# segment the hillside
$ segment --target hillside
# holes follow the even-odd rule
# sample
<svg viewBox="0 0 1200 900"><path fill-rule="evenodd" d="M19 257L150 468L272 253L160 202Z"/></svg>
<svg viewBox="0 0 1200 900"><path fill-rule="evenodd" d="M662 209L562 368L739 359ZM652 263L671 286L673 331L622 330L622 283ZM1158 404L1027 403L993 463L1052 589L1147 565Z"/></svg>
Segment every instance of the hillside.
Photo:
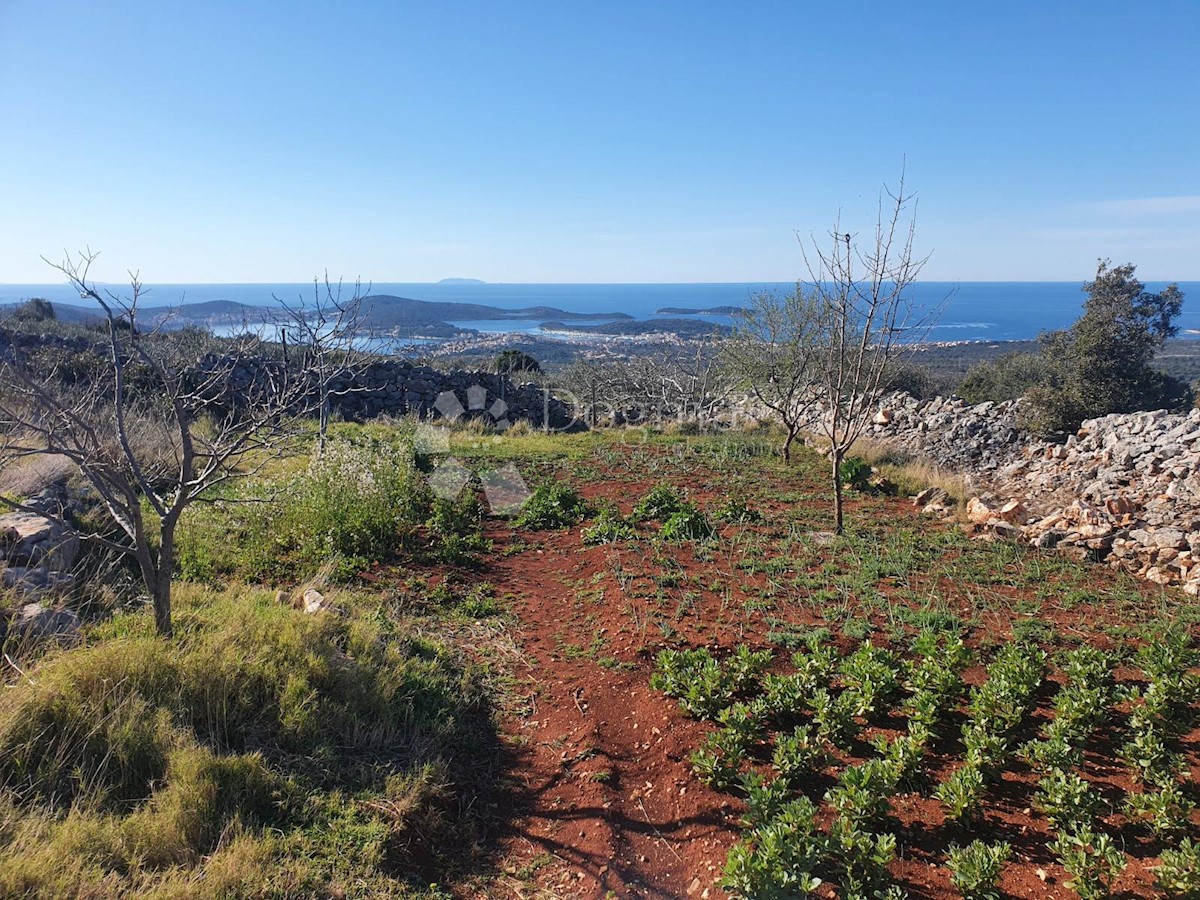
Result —
<svg viewBox="0 0 1200 900"><path fill-rule="evenodd" d="M180 546L179 637L154 639L146 611L89 593L81 647L22 662L0 700L0 803L14 838L0 853L0 894L19 896L184 894L204 883L219 895L380 897L457 896L467 898L729 896L719 882L748 897L788 871L762 846L769 813L788 803L798 829L789 839L827 885L898 885L915 897L954 898L948 847L978 838L1013 848L996 877L1005 896L1067 898L1069 877L1051 846L1066 821L1046 797L1061 765L1090 817L1119 846L1121 897L1155 897L1154 867L1200 820L1186 803L1151 819L1133 802L1168 777L1192 792L1200 765L1194 642L1200 611L1195 598L1108 569L964 528L946 509L931 519L904 496L922 483L895 467L848 495L849 533L832 536L824 458L807 450L785 466L767 429L700 436L621 429L572 435L456 427L443 447L412 453L412 422L338 427L320 466L303 451L240 490L238 497L276 496L271 506L209 505L189 519ZM436 501L427 488L452 469L476 475L486 487ZM105 721L80 777L64 761L93 721ZM1170 752L1143 769L1128 743L1146 730ZM954 794L971 762L981 734L988 757L976 793ZM89 789L68 819L53 817L54 802ZM104 842L105 854L71 854L83 833ZM1080 752L1054 743L1053 721L1071 729ZM874 848L869 859L846 855L855 833ZM1162 714L1138 699L1171 690ZM123 685L115 714L105 684ZM836 822L863 815L852 835Z"/></svg>

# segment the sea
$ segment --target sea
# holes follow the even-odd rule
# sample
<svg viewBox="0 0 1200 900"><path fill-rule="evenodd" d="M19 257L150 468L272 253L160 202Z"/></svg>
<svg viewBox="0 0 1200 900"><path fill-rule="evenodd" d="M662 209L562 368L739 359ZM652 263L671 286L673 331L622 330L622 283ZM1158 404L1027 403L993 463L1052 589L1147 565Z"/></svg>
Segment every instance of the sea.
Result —
<svg viewBox="0 0 1200 900"><path fill-rule="evenodd" d="M795 288L793 283L763 282L727 283L574 284L374 283L369 291L427 301L476 303L507 309L546 305L570 312L603 314L624 313L641 320L665 318L656 311L666 307L697 309L746 306L755 294L765 291L786 292ZM1042 332L1068 327L1080 315L1085 297L1080 282L919 282L913 289L912 299L919 307L942 307L935 324L923 337L930 341L1006 341L1034 339ZM223 300L258 306L274 306L276 297L291 302L312 296L312 284L173 284L147 285L141 302L144 307L178 305ZM0 284L0 306L34 297L76 305L86 305L68 285ZM1182 336L1200 337L1200 282L1179 282L1186 299L1178 323ZM483 321L457 320L450 324L487 333L517 332L539 334L539 320L499 319ZM736 321L729 315L710 315L702 319L727 325ZM1161 290L1166 283L1147 282L1147 290ZM120 293L121 285L101 286Z"/></svg>

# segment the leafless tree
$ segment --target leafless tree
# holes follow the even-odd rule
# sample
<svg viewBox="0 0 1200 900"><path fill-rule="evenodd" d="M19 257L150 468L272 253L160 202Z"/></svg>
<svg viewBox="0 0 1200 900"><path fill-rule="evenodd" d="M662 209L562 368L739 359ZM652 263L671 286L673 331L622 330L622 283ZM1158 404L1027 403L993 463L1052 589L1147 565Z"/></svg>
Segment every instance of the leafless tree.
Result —
<svg viewBox="0 0 1200 900"><path fill-rule="evenodd" d="M560 380L588 410L588 422L593 427L597 426L600 408L627 415L635 411L641 419L693 419L703 425L710 419L715 409L729 393L729 386L714 348L709 344L698 342L681 346L667 346L652 354L631 356L614 354L595 355L575 362L564 371Z"/></svg>
<svg viewBox="0 0 1200 900"><path fill-rule="evenodd" d="M168 333L141 330L138 312L144 286L133 272L128 295L98 290L88 273L97 255L88 251L52 264L82 296L101 307L107 337L89 350L95 364L87 378L66 383L57 367L43 368L22 351L14 335L0 335L6 347L0 357L0 462L52 454L70 460L94 493L115 527L81 536L134 559L153 605L157 631L166 636L172 632L171 590L176 560L176 530L183 512L226 481L252 473L296 433L298 417L312 411L312 395L307 374L277 362L264 361L261 344L251 338L222 342L220 352L189 356ZM3 499L9 507L25 508L19 499Z"/></svg>
<svg viewBox="0 0 1200 900"><path fill-rule="evenodd" d="M834 491L835 527L838 534L843 532L843 483L841 467L846 455L872 418L886 385L887 376L899 357L909 354L927 335L945 301L923 306L917 303L913 286L928 257L914 255L915 195L907 191L902 174L897 191L882 190L873 234L865 243L843 230L839 217L828 236L828 243L813 240L811 251L805 253L813 301L818 309L818 356L815 374L824 413L819 419L821 432L828 441Z"/></svg>
<svg viewBox="0 0 1200 900"><path fill-rule="evenodd" d="M318 419L318 455L324 451L333 399L363 389L354 384L354 374L364 368L375 342L365 325L363 300L370 291L370 285L364 290L360 280L355 280L352 292L347 296L341 278L334 284L326 271L323 279L314 277L311 302L302 295L294 302L274 296L281 313L281 335L285 348L289 347L300 355L299 367L308 374L314 392Z"/></svg>
<svg viewBox="0 0 1200 900"><path fill-rule="evenodd" d="M792 445L804 427L819 397L815 385L820 379L821 349L828 341L828 329L823 319L824 309L816 297L798 285L791 293L762 292L751 298L750 305L739 315L739 324L723 349L724 360L737 387L776 416L786 433L781 452L785 462L790 462Z"/></svg>

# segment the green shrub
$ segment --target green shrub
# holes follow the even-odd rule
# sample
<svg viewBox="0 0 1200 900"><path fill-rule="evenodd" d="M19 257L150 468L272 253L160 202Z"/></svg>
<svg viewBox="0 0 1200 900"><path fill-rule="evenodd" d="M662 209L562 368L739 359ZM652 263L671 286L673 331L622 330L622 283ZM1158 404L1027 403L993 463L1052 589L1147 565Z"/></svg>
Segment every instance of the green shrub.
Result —
<svg viewBox="0 0 1200 900"><path fill-rule="evenodd" d="M519 517L515 520L517 525L532 529L544 529L568 527L577 524L590 514L590 507L586 500L572 487L559 483L549 483L538 486L525 504Z"/></svg>
<svg viewBox="0 0 1200 900"><path fill-rule="evenodd" d="M749 508L742 497L730 497L715 509L713 515L718 521L739 524L750 524L762 522L763 518L762 514L756 510Z"/></svg>
<svg viewBox="0 0 1200 900"><path fill-rule="evenodd" d="M1173 783L1158 790L1128 795L1126 801L1126 812L1130 817L1143 819L1154 835L1161 840L1165 840L1182 836L1190 827L1190 817L1195 808L1195 803L1189 799L1178 784Z"/></svg>
<svg viewBox="0 0 1200 900"><path fill-rule="evenodd" d="M425 525L428 544L427 548L437 560L453 564L461 564L473 562L478 554L489 549L489 543L483 536L481 530L483 509L476 494L472 491L463 491L454 499L434 498L430 505L430 513Z"/></svg>
<svg viewBox="0 0 1200 900"><path fill-rule="evenodd" d="M240 573L252 579L293 581L312 576L332 563L333 574L344 577L420 544L420 528L430 514L433 497L416 468L411 448L397 442L366 440L330 440L321 456L313 458L305 473L272 481L240 484L240 493L208 508L193 508L181 525L178 537L179 572L186 579L206 581L223 574Z"/></svg>
<svg viewBox="0 0 1200 900"><path fill-rule="evenodd" d="M1102 800L1091 784L1078 775L1055 769L1041 778L1034 800L1034 807L1047 817L1056 830L1078 831L1091 825L1100 809Z"/></svg>
<svg viewBox="0 0 1200 900"><path fill-rule="evenodd" d="M720 885L733 896L753 900L790 900L814 894L823 882L813 873L823 864L827 851L827 842L816 824L816 807L808 798L802 797L785 805L772 820L757 827L730 850Z"/></svg>
<svg viewBox="0 0 1200 900"><path fill-rule="evenodd" d="M969 824L978 820L982 813L982 802L986 786L983 774L976 766L964 765L956 770L935 789L934 795L945 806L947 818L962 824Z"/></svg>
<svg viewBox="0 0 1200 900"><path fill-rule="evenodd" d="M955 391L974 405L987 401L998 402L1018 399L1040 384L1044 384L1050 376L1050 363L1039 353L1010 353L971 368Z"/></svg>
<svg viewBox="0 0 1200 900"><path fill-rule="evenodd" d="M828 763L830 756L826 744L816 736L811 726L797 726L790 734L780 734L776 739L772 757L772 764L779 773L781 779L795 785L819 771Z"/></svg>
<svg viewBox="0 0 1200 900"><path fill-rule="evenodd" d="M868 483L872 473L872 468L866 461L858 457L848 457L843 459L838 468L838 476L842 485L856 490L864 490L868 487Z"/></svg>

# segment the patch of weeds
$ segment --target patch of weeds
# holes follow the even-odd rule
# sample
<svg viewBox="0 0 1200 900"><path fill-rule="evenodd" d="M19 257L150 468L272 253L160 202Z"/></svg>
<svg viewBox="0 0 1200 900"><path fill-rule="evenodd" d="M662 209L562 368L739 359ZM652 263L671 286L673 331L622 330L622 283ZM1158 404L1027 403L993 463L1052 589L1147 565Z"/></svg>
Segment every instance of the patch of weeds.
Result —
<svg viewBox="0 0 1200 900"><path fill-rule="evenodd" d="M621 516L615 507L610 505L602 508L593 523L582 530L581 536L583 544L591 546L637 539L637 531L626 519Z"/></svg>
<svg viewBox="0 0 1200 900"><path fill-rule="evenodd" d="M573 487L557 482L539 485L525 504L520 515L515 521L518 526L536 530L567 527L580 523L590 512L590 505Z"/></svg>
<svg viewBox="0 0 1200 900"><path fill-rule="evenodd" d="M712 514L715 519L722 522L738 524L755 524L764 521L761 513L749 507L742 497L730 497L714 509Z"/></svg>
<svg viewBox="0 0 1200 900"><path fill-rule="evenodd" d="M661 483L654 486L634 507L630 520L635 523L649 520L664 521L676 513L691 508L687 502L683 492L668 483Z"/></svg>
<svg viewBox="0 0 1200 900"><path fill-rule="evenodd" d="M659 534L665 540L675 541L696 540L708 540L715 536L715 530L704 514L694 507L685 504L685 507L671 514L662 525Z"/></svg>

